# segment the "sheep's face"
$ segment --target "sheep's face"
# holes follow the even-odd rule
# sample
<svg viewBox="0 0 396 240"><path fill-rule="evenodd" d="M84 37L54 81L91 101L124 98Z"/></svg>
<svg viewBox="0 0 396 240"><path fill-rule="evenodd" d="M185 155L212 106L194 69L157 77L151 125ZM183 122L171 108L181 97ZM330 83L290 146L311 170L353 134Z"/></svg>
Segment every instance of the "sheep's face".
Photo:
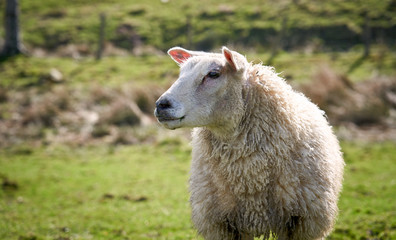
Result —
<svg viewBox="0 0 396 240"><path fill-rule="evenodd" d="M223 47L223 54L218 54L188 51L180 48L173 48L168 52L175 61L181 65L179 79L160 97L156 103L155 115L160 123L167 128L172 129L183 127L215 126L223 124L233 112L234 108L242 97L237 95L241 95L241 80L246 64L246 59L237 53Z"/></svg>

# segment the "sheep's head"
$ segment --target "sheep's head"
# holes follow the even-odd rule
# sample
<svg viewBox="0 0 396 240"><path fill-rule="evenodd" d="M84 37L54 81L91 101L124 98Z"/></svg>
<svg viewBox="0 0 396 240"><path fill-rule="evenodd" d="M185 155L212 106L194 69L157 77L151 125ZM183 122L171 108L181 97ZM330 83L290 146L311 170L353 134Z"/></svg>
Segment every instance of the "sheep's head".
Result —
<svg viewBox="0 0 396 240"><path fill-rule="evenodd" d="M244 56L238 53L223 47L222 53L207 53L203 52L189 51L178 47L169 49L168 53L175 62L179 64L180 68L180 75L176 82L157 100L155 114L159 122L167 128L172 129L183 127L198 127L205 126L214 128L221 127L234 118L235 112L240 110L243 103L241 87L245 79L246 71L249 64Z"/></svg>

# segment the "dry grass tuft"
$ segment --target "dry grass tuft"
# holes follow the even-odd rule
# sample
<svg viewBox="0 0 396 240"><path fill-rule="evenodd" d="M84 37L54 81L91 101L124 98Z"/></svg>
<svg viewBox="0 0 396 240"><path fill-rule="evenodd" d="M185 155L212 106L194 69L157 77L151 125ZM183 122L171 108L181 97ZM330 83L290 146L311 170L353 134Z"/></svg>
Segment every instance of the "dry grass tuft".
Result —
<svg viewBox="0 0 396 240"><path fill-rule="evenodd" d="M134 126L139 125L141 120L138 113L134 111L131 107L132 102L131 104L129 101L119 98L114 101L104 109L104 110L100 115L99 123L103 124L104 123L112 125L121 126Z"/></svg>
<svg viewBox="0 0 396 240"><path fill-rule="evenodd" d="M64 85L55 85L44 89L34 87L22 90L9 90L1 89L0 94L0 140L0 146L4 146L21 143L25 141L33 141L48 144L55 142L68 143L80 145L102 142L113 144L134 144L145 140L135 134L132 129L154 124L155 120L152 114L157 97L163 90L153 86L150 90L128 86L122 86L118 88L106 88L98 86L93 86L87 89L69 88Z"/></svg>
<svg viewBox="0 0 396 240"><path fill-rule="evenodd" d="M396 121L395 117L396 107L396 79L388 77L378 77L366 80L355 84L351 82L344 76L335 73L332 69L327 66L321 66L318 72L313 78L312 82L306 85L301 86L301 91L326 112L329 119L332 124L338 126L348 126L345 128L355 132L370 129L367 134L375 132L385 132L396 133ZM361 137L361 133L354 135ZM380 139L387 139L381 135Z"/></svg>
<svg viewBox="0 0 396 240"><path fill-rule="evenodd" d="M154 86L144 87L138 87L128 84L115 88L107 88L95 85L85 89L67 87L64 83L42 87L32 87L18 90L0 89L0 147L27 142L38 144L63 143L81 145L102 143L113 144L135 144L143 142L152 142L160 141L159 129L153 126L156 122L153 113L156 100L164 90ZM396 136L396 78L378 77L354 84L345 77L334 72L330 67L323 65L313 79L311 83L301 86L301 90L324 110L332 124L339 127L341 135L346 138L368 136L372 139L395 139L390 135Z"/></svg>
<svg viewBox="0 0 396 240"><path fill-rule="evenodd" d="M321 65L317 73L313 76L313 80L308 84L301 86L301 89L305 94L307 96L321 108L325 110L325 111L333 105L338 103L339 99L343 99L347 98L349 90L353 88L351 83L348 80L348 79L335 73L328 65Z"/></svg>
<svg viewBox="0 0 396 240"><path fill-rule="evenodd" d="M0 103L6 102L8 98L7 92L4 88L0 87Z"/></svg>
<svg viewBox="0 0 396 240"><path fill-rule="evenodd" d="M153 97L156 99L160 97L163 92L164 91L158 91L158 88L152 87L148 87L144 89L140 89L136 91L135 92L134 100L139 108L145 113L150 115L154 112L155 106L155 101L152 101Z"/></svg>

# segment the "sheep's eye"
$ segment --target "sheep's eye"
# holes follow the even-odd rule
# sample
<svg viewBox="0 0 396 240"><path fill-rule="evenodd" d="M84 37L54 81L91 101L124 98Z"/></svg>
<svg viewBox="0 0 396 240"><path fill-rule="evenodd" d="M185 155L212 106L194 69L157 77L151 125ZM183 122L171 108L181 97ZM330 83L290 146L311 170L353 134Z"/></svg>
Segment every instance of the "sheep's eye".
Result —
<svg viewBox="0 0 396 240"><path fill-rule="evenodd" d="M216 71L211 71L206 75L209 77L213 79L215 79L219 77L220 76L220 72Z"/></svg>

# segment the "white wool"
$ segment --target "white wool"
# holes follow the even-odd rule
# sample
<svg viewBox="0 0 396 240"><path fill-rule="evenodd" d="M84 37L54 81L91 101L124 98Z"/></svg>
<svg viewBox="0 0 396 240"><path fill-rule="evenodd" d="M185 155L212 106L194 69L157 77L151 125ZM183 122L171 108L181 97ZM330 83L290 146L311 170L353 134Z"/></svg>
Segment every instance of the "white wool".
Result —
<svg viewBox="0 0 396 240"><path fill-rule="evenodd" d="M216 94L217 98L216 103L210 103L210 109L198 109L199 118L206 119L204 124L182 119L176 125L172 122L171 128L197 125L192 134L192 159L190 183L192 220L199 233L206 239L251 239L255 236L263 236L267 238L272 234L281 239L321 239L328 235L332 229L338 212L337 203L341 188L344 163L338 142L321 110L300 93L295 92L286 82L275 73L273 68L264 66L248 64L245 58L231 51L231 58L223 48L223 55L199 53L199 57L194 57L192 52L186 52L193 56L182 64L182 74L184 78L195 74L190 72L198 65L203 73L210 64L211 59L225 68L222 78L216 84L223 84ZM188 104L202 105L195 90L191 89L197 99L190 97ZM186 117L190 115L188 109L192 107L181 101L181 108ZM163 97L179 99L178 91L170 91ZM201 75L192 79L200 82ZM187 96L189 89L182 96Z"/></svg>

